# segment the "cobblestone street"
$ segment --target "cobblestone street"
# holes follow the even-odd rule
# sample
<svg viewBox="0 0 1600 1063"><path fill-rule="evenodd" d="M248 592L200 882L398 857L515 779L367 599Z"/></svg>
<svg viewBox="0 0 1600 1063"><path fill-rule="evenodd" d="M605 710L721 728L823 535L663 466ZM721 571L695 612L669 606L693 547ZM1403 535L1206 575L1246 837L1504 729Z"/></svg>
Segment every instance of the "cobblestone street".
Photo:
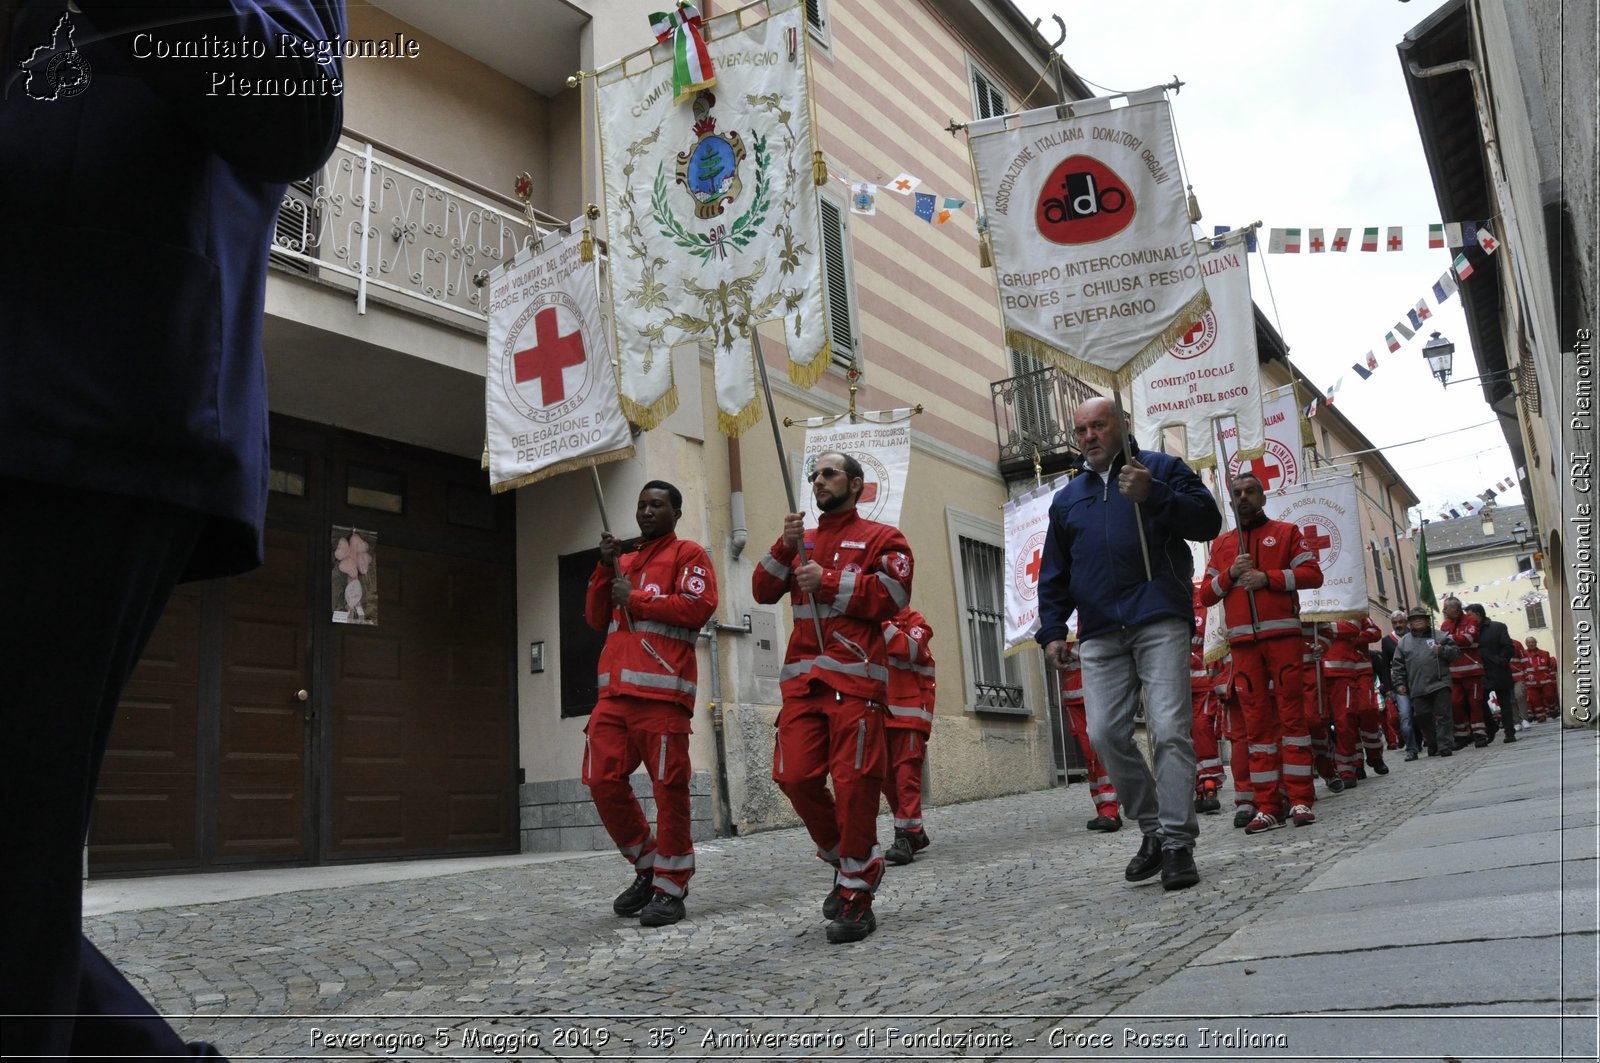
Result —
<svg viewBox="0 0 1600 1063"><path fill-rule="evenodd" d="M1216 1055L1237 1058L1499 1057L1560 1058L1575 1044L1593 1057L1595 980L1595 735L1544 724L1516 745L1403 764L1343 795L1320 794L1317 824L1248 837L1224 815L1202 817L1199 887L1174 894L1120 875L1139 840L1133 828L1108 836L1083 830L1092 811L1083 785L927 810L931 847L910 867L891 869L878 897L879 929L865 944L829 946L819 908L832 878L798 829L703 843L685 922L653 931L611 914L610 900L629 880L624 861L608 853L418 879L118 912L87 919L87 932L189 1037L211 1039L233 1058L1054 1058Z"/></svg>

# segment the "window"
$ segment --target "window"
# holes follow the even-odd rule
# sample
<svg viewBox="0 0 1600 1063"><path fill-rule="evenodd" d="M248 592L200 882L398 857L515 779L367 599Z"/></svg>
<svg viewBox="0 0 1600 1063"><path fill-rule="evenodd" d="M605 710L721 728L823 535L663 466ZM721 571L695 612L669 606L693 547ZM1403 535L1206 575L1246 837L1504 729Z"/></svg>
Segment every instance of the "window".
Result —
<svg viewBox="0 0 1600 1063"><path fill-rule="evenodd" d="M1534 602L1526 605L1525 610L1527 625L1528 629L1542 628L1546 627L1543 602Z"/></svg>
<svg viewBox="0 0 1600 1063"><path fill-rule="evenodd" d="M852 308L850 259L844 209L828 195L820 195L818 200L822 235L829 321L829 337L832 344L832 362L846 369L855 363L857 348L855 326Z"/></svg>
<svg viewBox="0 0 1600 1063"><path fill-rule="evenodd" d="M1445 575L1447 584L1460 584L1464 582L1462 567L1460 564L1455 564L1447 563L1445 566Z"/></svg>
<svg viewBox="0 0 1600 1063"><path fill-rule="evenodd" d="M825 25L825 21L823 13L823 0L805 0L805 9L807 25L814 31L821 31Z"/></svg>
<svg viewBox="0 0 1600 1063"><path fill-rule="evenodd" d="M1387 598L1382 565L1378 547L1375 541L1370 541L1369 546L1376 583L1378 598L1386 603Z"/></svg>
<svg viewBox="0 0 1600 1063"><path fill-rule="evenodd" d="M974 67L972 74L974 101L974 113L977 120L1007 114L1007 103L1005 95L997 86L996 82Z"/></svg>
<svg viewBox="0 0 1600 1063"><path fill-rule="evenodd" d="M598 549L558 557L558 586L560 653L560 716L564 718L590 715L598 700L598 664L607 634L589 627L584 615L588 582L600 557Z"/></svg>
<svg viewBox="0 0 1600 1063"><path fill-rule="evenodd" d="M405 478L400 472L350 462L347 467L346 501L349 505L401 514L405 512Z"/></svg>
<svg viewBox="0 0 1600 1063"><path fill-rule="evenodd" d="M316 241L318 221L315 198L315 176L289 183L285 191L275 220L274 247L315 257L318 250ZM268 256L271 263L302 274L314 275L314 267L305 259L275 250Z"/></svg>
<svg viewBox="0 0 1600 1063"><path fill-rule="evenodd" d="M1038 442L1042 445L1056 434L1057 429L1051 402L1051 381L1048 375L1040 372L1048 368L1044 362L1014 348L1009 348L1013 378L1036 373L1040 375L1018 387L1013 395L1015 422L1024 443Z"/></svg>
<svg viewBox="0 0 1600 1063"><path fill-rule="evenodd" d="M1004 656L1004 604L1002 578L1004 556L1001 548L986 542L961 536L959 540L965 602L965 635L971 652L973 681L976 689L974 708L1013 711L1024 709L1022 680L1017 662Z"/></svg>
<svg viewBox="0 0 1600 1063"><path fill-rule="evenodd" d="M1521 555L1516 558L1517 569L1519 573L1523 573L1532 571L1534 567L1533 558L1531 554L1527 555Z"/></svg>
<svg viewBox="0 0 1600 1063"><path fill-rule="evenodd" d="M307 494L308 459L306 453L273 446L271 450L268 491L304 499Z"/></svg>

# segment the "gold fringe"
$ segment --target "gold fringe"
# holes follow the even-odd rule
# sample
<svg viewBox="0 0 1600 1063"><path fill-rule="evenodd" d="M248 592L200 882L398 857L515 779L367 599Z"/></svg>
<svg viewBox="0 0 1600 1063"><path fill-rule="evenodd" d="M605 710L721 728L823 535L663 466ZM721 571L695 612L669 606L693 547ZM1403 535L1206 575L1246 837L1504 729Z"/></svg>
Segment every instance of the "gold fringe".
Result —
<svg viewBox="0 0 1600 1063"><path fill-rule="evenodd" d="M1171 322L1120 370L1117 375L1122 383L1131 387L1132 380L1157 361L1193 327L1211 306L1210 294L1204 288L1185 304Z"/></svg>
<svg viewBox="0 0 1600 1063"><path fill-rule="evenodd" d="M753 399L742 409L738 413L730 415L719 408L717 413L719 430L726 436L737 437L759 421L761 414L761 404L759 397Z"/></svg>
<svg viewBox="0 0 1600 1063"><path fill-rule="evenodd" d="M1246 462L1258 459L1264 457L1266 453L1266 449L1264 446L1259 448L1252 448L1248 450L1241 450L1236 452L1242 462Z"/></svg>
<svg viewBox="0 0 1600 1063"><path fill-rule="evenodd" d="M826 186L828 181L828 169L824 154L821 150L814 150L813 155L813 177L815 186L820 187Z"/></svg>
<svg viewBox="0 0 1600 1063"><path fill-rule="evenodd" d="M1087 383L1109 389L1117 384L1115 375L1098 365L1082 361L1070 354L1027 333L1008 328L1005 335L1008 344L1022 352L1067 372Z"/></svg>
<svg viewBox="0 0 1600 1063"><path fill-rule="evenodd" d="M630 444L621 449L600 455L576 457L564 460L545 467L535 472L495 484L491 484L491 493L497 494L523 487L556 475L600 464L632 459L635 455L635 448Z"/></svg>
<svg viewBox="0 0 1600 1063"><path fill-rule="evenodd" d="M986 231L979 234L979 262L980 268L993 268L993 252L990 234Z"/></svg>
<svg viewBox="0 0 1600 1063"><path fill-rule="evenodd" d="M1311 423L1303 416L1303 407L1299 407L1296 414L1300 424L1302 445L1309 447L1315 447L1316 441Z"/></svg>
<svg viewBox="0 0 1600 1063"><path fill-rule="evenodd" d="M1194 325L1211 305L1208 293L1203 289L1180 309L1177 316L1153 339L1119 370L1114 372L1100 365L1085 361L1057 347L1026 333L1008 327L1006 334L1007 343L1023 352L1066 371L1087 383L1109 389L1131 389L1133 379L1158 360Z"/></svg>
<svg viewBox="0 0 1600 1063"><path fill-rule="evenodd" d="M1225 639L1220 649L1214 649L1206 653L1204 659L1204 663L1208 665L1217 661L1228 655L1231 651L1231 646Z"/></svg>
<svg viewBox="0 0 1600 1063"><path fill-rule="evenodd" d="M594 243L591 231L586 224L580 239L580 260L585 263L594 261Z"/></svg>
<svg viewBox="0 0 1600 1063"><path fill-rule="evenodd" d="M486 435L480 462L480 469L486 471L489 467L489 443Z"/></svg>
<svg viewBox="0 0 1600 1063"><path fill-rule="evenodd" d="M1369 610L1347 610L1319 613L1301 613L1301 620L1312 623L1331 622L1345 620L1356 620L1370 616Z"/></svg>
<svg viewBox="0 0 1600 1063"><path fill-rule="evenodd" d="M678 395L675 383L663 397L648 406L644 406L624 395L620 396L620 406L626 418L644 430L651 430L676 411L678 406Z"/></svg>
<svg viewBox="0 0 1600 1063"><path fill-rule="evenodd" d="M1201 471L1210 468L1216 464L1216 457L1214 451L1210 454L1194 458L1189 458L1185 461L1194 471Z"/></svg>
<svg viewBox="0 0 1600 1063"><path fill-rule="evenodd" d="M808 389L815 385L826 373L832 362L831 340L825 342L816 356L808 364L802 364L791 358L788 361L788 375L791 382L802 389Z"/></svg>

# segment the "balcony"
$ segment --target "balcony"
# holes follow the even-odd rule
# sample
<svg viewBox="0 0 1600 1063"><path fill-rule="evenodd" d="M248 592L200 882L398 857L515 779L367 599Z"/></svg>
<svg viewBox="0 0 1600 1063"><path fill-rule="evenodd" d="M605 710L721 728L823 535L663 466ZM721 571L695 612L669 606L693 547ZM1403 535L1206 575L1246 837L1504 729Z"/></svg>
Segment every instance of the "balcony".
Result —
<svg viewBox="0 0 1600 1063"><path fill-rule="evenodd" d="M320 172L289 187L281 204L272 259L275 266L350 291L358 314L364 314L370 297L481 333L486 326L488 289L473 284L476 275L506 263L519 251L566 221L525 209L518 201L470 181L439 171L398 149L347 132Z"/></svg>
<svg viewBox="0 0 1600 1063"><path fill-rule="evenodd" d="M1079 403L1098 396L1098 392L1060 369L1046 367L991 383L1001 472L1006 481L1032 479L1036 456L1042 475L1048 478L1060 474L1079 459L1071 434L1073 415Z"/></svg>

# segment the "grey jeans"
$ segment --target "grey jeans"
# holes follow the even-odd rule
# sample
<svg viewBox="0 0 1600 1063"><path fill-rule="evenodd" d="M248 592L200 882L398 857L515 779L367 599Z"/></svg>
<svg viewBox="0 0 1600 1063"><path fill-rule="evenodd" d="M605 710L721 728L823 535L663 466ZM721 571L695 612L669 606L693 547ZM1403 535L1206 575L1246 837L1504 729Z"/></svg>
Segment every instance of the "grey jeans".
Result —
<svg viewBox="0 0 1600 1063"><path fill-rule="evenodd" d="M1088 736L1130 818L1137 819L1143 834L1160 834L1164 845L1193 848L1199 831L1193 802L1197 766L1191 732L1193 714L1189 670L1192 626L1187 619L1165 618L1136 627L1089 638L1080 645ZM1155 763L1154 778L1134 739L1134 719L1141 689L1144 693L1146 722Z"/></svg>

